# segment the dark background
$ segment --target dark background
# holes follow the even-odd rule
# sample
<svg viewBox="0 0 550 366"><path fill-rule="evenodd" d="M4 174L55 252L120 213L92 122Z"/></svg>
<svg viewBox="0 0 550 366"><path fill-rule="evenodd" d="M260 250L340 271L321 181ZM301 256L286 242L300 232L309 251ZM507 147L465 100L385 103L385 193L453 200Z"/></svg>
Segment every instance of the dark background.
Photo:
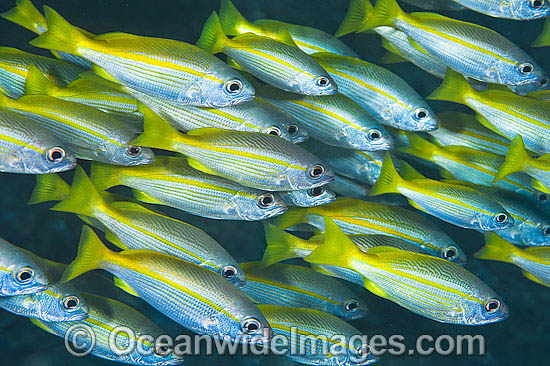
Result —
<svg viewBox="0 0 550 366"><path fill-rule="evenodd" d="M473 259L472 255L482 244L482 235L438 222L461 246L469 256L468 269L483 279L503 297L511 310L510 318L504 322L483 327L470 327L441 324L421 317L356 287L369 301L371 312L370 317L351 323L365 334L401 334L407 337L409 347L413 347L416 338L423 334L433 335L481 334L486 337L487 356L483 357L451 356L384 356L379 365L495 365L538 364L546 361L550 330L549 289L525 279L517 268L506 264ZM90 1L82 0L58 0L42 1L34 0L35 6L50 5L74 24L96 34L114 31L120 31L142 35L171 38L193 43L198 39L203 23L211 11L218 8L218 0L178 0L136 1L109 0ZM35 181L33 176L6 174L0 175L0 236L15 244L31 250L44 257L67 263L74 257L82 223L73 215L49 211L50 203L31 207L26 204ZM28 320L0 310L0 362L4 365L106 365L110 363L90 356L80 360L65 353L62 339L48 334L30 324ZM268 18L311 26L334 33L346 11L348 2L344 0L234 0L235 4L249 20ZM167 213L201 228L218 240L238 261L259 260L266 245L260 224L209 220L184 214L178 211L167 209ZM550 68L550 48L530 49L529 45L542 29L542 21L522 22L494 19L468 11L446 15L491 27L528 51L543 67ZM19 48L31 52L48 55L45 50L33 48L26 43L34 37L32 33L0 18L1 45ZM388 67L405 78L424 97L439 84L438 80L409 64L401 64ZM362 34L343 37L344 41L358 52L366 60L374 62L384 53L377 35ZM267 364L293 364L283 357L187 357L187 363L230 364L237 362L244 365ZM185 331L156 312L138 299L123 298L161 325L169 334L176 335ZM14 6L15 1L0 0L0 11L5 11ZM442 110L450 105L433 103L435 109ZM62 175L69 182L72 178L72 171Z"/></svg>

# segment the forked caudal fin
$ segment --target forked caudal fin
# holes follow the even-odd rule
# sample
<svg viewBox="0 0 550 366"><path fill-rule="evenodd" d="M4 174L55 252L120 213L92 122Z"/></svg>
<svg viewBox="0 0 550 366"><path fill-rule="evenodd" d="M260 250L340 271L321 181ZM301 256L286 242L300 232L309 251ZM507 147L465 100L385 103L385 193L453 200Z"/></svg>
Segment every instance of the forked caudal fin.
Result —
<svg viewBox="0 0 550 366"><path fill-rule="evenodd" d="M371 15L373 13L374 9L372 5L369 0L351 0L346 14L342 22L339 26L335 34L335 37L340 37L353 32L358 32L364 25L367 20Z"/></svg>
<svg viewBox="0 0 550 366"><path fill-rule="evenodd" d="M224 32L223 27L217 14L214 10L210 16L205 23L203 27L201 35L199 39L196 43L196 46L208 52L213 54L220 53L229 39Z"/></svg>
<svg viewBox="0 0 550 366"><path fill-rule="evenodd" d="M505 240L493 232L489 232L484 235L485 242L485 246L475 253L474 252L474 257L481 259L501 261L511 263L513 254L518 252L520 249L509 243Z"/></svg>
<svg viewBox="0 0 550 366"><path fill-rule="evenodd" d="M388 193L399 193L398 188L399 184L402 179L399 175L394 165L390 154L386 153L381 169L380 176L372 187L369 192L369 196L373 196Z"/></svg>
<svg viewBox="0 0 550 366"><path fill-rule="evenodd" d="M464 97L470 93L475 93L475 91L468 82L466 78L457 72L447 67L447 71L444 79L441 85L428 96L427 99L448 101L460 104L464 104Z"/></svg>
<svg viewBox="0 0 550 366"><path fill-rule="evenodd" d="M493 182L497 182L503 179L507 176L513 173L522 171L528 163L531 158L527 153L523 140L521 135L517 135L512 141L509 146L504 163L500 167L494 178Z"/></svg>
<svg viewBox="0 0 550 366"><path fill-rule="evenodd" d="M232 0L222 0L220 4L219 17L222 28L226 35L235 36L244 33L253 28L254 28L254 24L250 23L239 11L231 1Z"/></svg>
<svg viewBox="0 0 550 366"><path fill-rule="evenodd" d="M37 34L41 34L47 31L47 23L44 17L33 4L30 0L16 0L16 7L15 7L1 14L0 15L3 18L21 26Z"/></svg>
<svg viewBox="0 0 550 366"><path fill-rule="evenodd" d="M69 184L64 181L59 175L53 173L51 174L44 174L36 175L36 184L32 192L27 204L31 205L51 201L60 201L66 198L69 194L71 189Z"/></svg>
<svg viewBox="0 0 550 366"><path fill-rule="evenodd" d="M288 259L297 258L298 256L295 252L296 243L307 242L307 240L302 239L286 232L269 223L263 223L267 245L267 247L264 252L262 260L262 265L267 267L271 265Z"/></svg>

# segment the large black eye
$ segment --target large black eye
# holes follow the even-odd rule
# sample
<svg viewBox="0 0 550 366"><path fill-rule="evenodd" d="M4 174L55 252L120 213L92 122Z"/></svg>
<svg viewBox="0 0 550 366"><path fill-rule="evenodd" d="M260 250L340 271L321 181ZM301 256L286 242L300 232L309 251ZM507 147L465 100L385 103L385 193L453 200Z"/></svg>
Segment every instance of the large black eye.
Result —
<svg viewBox="0 0 550 366"><path fill-rule="evenodd" d="M243 321L241 327L242 331L247 334L252 334L258 332L260 329L261 325L260 321L255 318L250 318Z"/></svg>
<svg viewBox="0 0 550 366"><path fill-rule="evenodd" d="M68 310L73 310L77 308L80 304L80 300L78 297L74 296L66 296L62 301L63 307Z"/></svg>
<svg viewBox="0 0 550 366"><path fill-rule="evenodd" d="M489 299L485 304L485 308L487 312L491 313L496 311L500 308L501 304L499 300L497 299Z"/></svg>
<svg viewBox="0 0 550 366"><path fill-rule="evenodd" d="M544 2L542 1L544 0L531 0L530 3L531 8L536 9L538 9L542 7Z"/></svg>
<svg viewBox="0 0 550 366"><path fill-rule="evenodd" d="M324 87L328 85L329 85L330 82L328 78L323 76L319 77L315 80L315 81L318 86Z"/></svg>
<svg viewBox="0 0 550 366"><path fill-rule="evenodd" d="M157 344L154 349L155 355L163 357L168 355L171 353L171 349L168 345L164 344Z"/></svg>
<svg viewBox="0 0 550 366"><path fill-rule="evenodd" d="M23 284L29 283L33 278L35 274L33 269L28 267L23 267L25 268L21 268L15 275L15 278L18 283Z"/></svg>
<svg viewBox="0 0 550 366"><path fill-rule="evenodd" d="M414 118L417 120L421 120L426 118L429 114L428 110L427 110L423 108L417 108L414 112Z"/></svg>
<svg viewBox="0 0 550 366"><path fill-rule="evenodd" d="M274 195L270 193L268 193L261 195L258 199L258 205L263 208L268 207L274 204L275 200Z"/></svg>
<svg viewBox="0 0 550 366"><path fill-rule="evenodd" d="M324 173L324 167L321 165L314 165L314 166L310 168L309 173L310 176L315 179L320 178Z"/></svg>
<svg viewBox="0 0 550 366"><path fill-rule="evenodd" d="M495 216L496 223L505 223L508 219L508 215L504 213L500 213Z"/></svg>
<svg viewBox="0 0 550 366"><path fill-rule="evenodd" d="M540 202L544 202L548 200L549 196L547 194L543 193L538 196L538 201Z"/></svg>
<svg viewBox="0 0 550 366"><path fill-rule="evenodd" d="M129 146L126 150L127 155L128 155L131 157L137 157L141 154L142 150L142 148L141 147L132 145L133 146Z"/></svg>
<svg viewBox="0 0 550 366"><path fill-rule="evenodd" d="M225 86L226 91L230 94L231 94L235 95L240 93L242 91L243 87L243 85L241 81L237 79L229 81L228 81Z"/></svg>
<svg viewBox="0 0 550 366"><path fill-rule="evenodd" d="M550 226L545 226L542 229L544 237L545 236L550 236Z"/></svg>
<svg viewBox="0 0 550 366"><path fill-rule="evenodd" d="M234 266L230 265L226 266L222 269L222 276L227 279L229 279L235 277L237 274L237 270Z"/></svg>
<svg viewBox="0 0 550 366"><path fill-rule="evenodd" d="M298 131L298 127L295 125L289 125L287 128L288 133L291 135L293 135L297 133Z"/></svg>
<svg viewBox="0 0 550 366"><path fill-rule="evenodd" d="M369 355L371 351L370 350L370 346L367 344L363 344L357 351L357 355L362 358L363 358Z"/></svg>
<svg viewBox="0 0 550 366"><path fill-rule="evenodd" d="M454 259L458 254L458 250L457 248L453 246L450 246L444 249L443 258L446 259Z"/></svg>
<svg viewBox="0 0 550 366"><path fill-rule="evenodd" d="M64 149L60 147L56 147L49 149L46 155L48 161L52 163L58 163L64 160L66 153Z"/></svg>
<svg viewBox="0 0 550 366"><path fill-rule="evenodd" d="M519 72L524 75L528 75L533 72L534 68L532 64L530 63L523 63L518 66Z"/></svg>
<svg viewBox="0 0 550 366"><path fill-rule="evenodd" d="M324 192L325 191L323 187L316 187L309 190L308 193L310 196L315 197L321 196Z"/></svg>
<svg viewBox="0 0 550 366"><path fill-rule="evenodd" d="M539 86L542 87L546 87L548 84L548 78L545 77L541 79L539 83Z"/></svg>
<svg viewBox="0 0 550 366"><path fill-rule="evenodd" d="M265 130L265 132L268 134L275 135L275 136L279 136L281 135L281 131L278 127L274 126L272 126Z"/></svg>
<svg viewBox="0 0 550 366"><path fill-rule="evenodd" d="M382 133L380 130L376 129L372 129L368 131L368 136L369 140L377 140L381 138L382 137Z"/></svg>
<svg viewBox="0 0 550 366"><path fill-rule="evenodd" d="M353 312L357 310L359 306L359 302L357 300L353 299L346 301L345 306L346 311L351 312Z"/></svg>

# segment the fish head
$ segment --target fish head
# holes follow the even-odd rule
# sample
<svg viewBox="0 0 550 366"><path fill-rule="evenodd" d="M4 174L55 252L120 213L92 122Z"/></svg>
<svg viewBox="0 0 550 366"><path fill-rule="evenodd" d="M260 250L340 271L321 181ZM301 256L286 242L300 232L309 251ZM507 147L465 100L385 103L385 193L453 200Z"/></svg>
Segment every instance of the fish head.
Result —
<svg viewBox="0 0 550 366"><path fill-rule="evenodd" d="M45 291L38 293L34 295L38 300L39 305L40 319L49 322L72 321L77 321L86 319L88 316L89 308L84 299L69 284L64 284L62 285L56 285L48 287Z"/></svg>
<svg viewBox="0 0 550 366"><path fill-rule="evenodd" d="M515 93L520 95L524 95L537 90L546 90L550 85L549 78L544 69L531 59L526 59L514 64L504 61L499 61L496 65L496 69L494 70L498 75L495 76L499 83L506 85Z"/></svg>
<svg viewBox="0 0 550 366"><path fill-rule="evenodd" d="M378 361L379 357L374 354L365 337L365 336L358 335L356 336L351 336L349 340L348 348L348 362L344 363L347 364L356 366L363 365L369 365L374 363Z"/></svg>
<svg viewBox="0 0 550 366"><path fill-rule="evenodd" d="M363 298L357 297L353 297L351 298L347 298L343 301L338 304L337 315L342 318L348 320L353 320L363 318L367 316L368 312L368 308L366 302Z"/></svg>
<svg viewBox="0 0 550 366"><path fill-rule="evenodd" d="M393 139L390 133L386 129L381 126L379 126L368 128L358 128L354 126L347 125L347 126L343 128L337 138L343 145L348 146L356 150L379 151L383 151L392 149L394 145Z"/></svg>
<svg viewBox="0 0 550 366"><path fill-rule="evenodd" d="M309 135L306 129L298 123L299 122L294 120L290 120L286 122L281 123L287 131L293 143L300 143L308 140L309 139Z"/></svg>
<svg viewBox="0 0 550 366"><path fill-rule="evenodd" d="M432 131L438 129L438 121L436 115L427 103L423 101L419 101L406 107L397 108L401 110L399 112L394 112L394 118L396 125L393 127L414 131Z"/></svg>
<svg viewBox="0 0 550 366"><path fill-rule="evenodd" d="M277 136L286 140L294 143L293 137L290 134L287 128L282 124L275 121L269 121L272 122L268 126L264 127L262 131L263 133L272 135Z"/></svg>
<svg viewBox="0 0 550 366"><path fill-rule="evenodd" d="M491 210L492 214L479 212L474 220L479 226L481 230L486 231L490 231L511 228L515 223L515 221L511 215L511 214L502 208L499 210Z"/></svg>
<svg viewBox="0 0 550 366"><path fill-rule="evenodd" d="M246 296L245 298L235 301L230 308L225 309L227 313L231 313L231 318L221 313L212 317L208 326L208 334L218 334L222 339L236 341L242 343L267 344L273 337L273 330L264 316L260 311L257 306L252 303Z"/></svg>
<svg viewBox="0 0 550 366"><path fill-rule="evenodd" d="M481 291L485 293L485 295L479 294L473 298L464 299L461 305L462 309L463 323L469 325L482 325L489 324L505 320L509 315L509 311L507 306L502 299L501 299L489 289L486 289L489 291Z"/></svg>
<svg viewBox="0 0 550 366"><path fill-rule="evenodd" d="M302 207L312 207L321 205L326 204L332 202L336 199L336 194L324 186L319 186L306 190L302 190L287 192L284 193L283 200L289 204L293 206Z"/></svg>
<svg viewBox="0 0 550 366"><path fill-rule="evenodd" d="M219 273L222 277L226 279L235 286L238 287L245 285L246 281L246 276L244 272L236 262L231 263L226 263L222 265L219 265Z"/></svg>
<svg viewBox="0 0 550 366"><path fill-rule="evenodd" d="M520 239L524 245L529 246L550 246L550 223L546 222L535 225L529 225L524 222L520 224Z"/></svg>
<svg viewBox="0 0 550 366"><path fill-rule="evenodd" d="M548 0L514 0L509 3L511 16L515 19L526 20L530 20L537 19L543 17L550 16L550 4Z"/></svg>
<svg viewBox="0 0 550 366"><path fill-rule="evenodd" d="M310 153L304 150L302 155L303 159L297 159L291 164L288 167L281 176L281 180L286 180L288 186L292 187L292 190L296 190L309 189L324 185L330 182L334 179L334 174L330 168Z"/></svg>
<svg viewBox="0 0 550 366"><path fill-rule="evenodd" d="M298 73L290 83L300 94L314 96L319 96L336 94L338 90L337 86L335 82L326 71L318 74L312 74L308 72L304 72Z"/></svg>
<svg viewBox="0 0 550 366"><path fill-rule="evenodd" d="M11 265L7 266L0 265L0 296L15 296L39 292L45 290L49 283L47 276L39 270L38 266L32 261L19 258L24 260L15 260Z"/></svg>
<svg viewBox="0 0 550 366"><path fill-rule="evenodd" d="M242 188L232 199L233 208L236 210L236 213L241 220L250 221L254 221L261 220L276 216L286 212L287 207L284 201L277 195L271 192L263 192L258 190Z"/></svg>
<svg viewBox="0 0 550 366"><path fill-rule="evenodd" d="M448 260L459 265L464 266L467 261L467 256L459 246L453 243L444 246L441 248L439 256L443 259Z"/></svg>
<svg viewBox="0 0 550 366"><path fill-rule="evenodd" d="M228 68L224 63L220 68L212 70L211 72L203 76L191 89L195 95L193 99L201 101L201 106L207 107L218 108L244 103L253 100L255 96L255 89L246 79L235 70Z"/></svg>
<svg viewBox="0 0 550 366"><path fill-rule="evenodd" d="M129 354L124 353L119 356L120 358L114 360L114 361L136 365L164 366L173 365L178 365L184 362L183 356L177 355L173 347L166 341L161 341L161 338L152 336L152 340L149 335L140 337L137 341L142 344L137 347L131 347L132 349ZM120 340L124 346L120 347L123 349L131 342L127 337L127 335L119 334L117 338L117 344Z"/></svg>
<svg viewBox="0 0 550 366"><path fill-rule="evenodd" d="M154 160L154 152L149 148L128 144L124 145L118 146L115 148L102 150L99 154L102 155L102 159L105 159L108 163L123 166L134 166L148 164L152 163Z"/></svg>
<svg viewBox="0 0 550 366"><path fill-rule="evenodd" d="M37 149L33 149L26 147L20 150L18 155L13 157L9 162L10 167L10 171L31 174L45 174L61 172L73 169L77 165L77 160L74 154L62 146L50 145L48 146L44 146ZM34 145L38 145L41 143L37 143Z"/></svg>

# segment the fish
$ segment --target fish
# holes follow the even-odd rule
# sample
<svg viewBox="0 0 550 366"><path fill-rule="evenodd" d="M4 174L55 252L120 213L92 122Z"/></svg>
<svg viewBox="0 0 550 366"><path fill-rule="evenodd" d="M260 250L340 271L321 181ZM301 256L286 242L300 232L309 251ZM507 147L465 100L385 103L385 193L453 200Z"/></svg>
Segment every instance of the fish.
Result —
<svg viewBox="0 0 550 366"><path fill-rule="evenodd" d="M443 82L427 99L450 101L468 106L476 112L478 121L486 127L509 140L513 139L517 134L521 134L524 139L527 149L543 154L550 152L550 123L550 107L548 103L530 98L519 96L503 90L495 90L475 91L461 75L453 71L449 70Z"/></svg>
<svg viewBox="0 0 550 366"><path fill-rule="evenodd" d="M306 129L301 126L298 120L288 113L263 100L257 97L253 101L269 114L269 119L273 121L280 121L283 126L287 131L291 138L293 143L299 143L307 141L309 139L309 135Z"/></svg>
<svg viewBox="0 0 550 366"><path fill-rule="evenodd" d="M402 11L395 0L381 0L376 3L374 11L360 31L364 31L381 26L388 26L396 28L407 34L412 42L450 67L466 77L489 83L505 85L517 94L522 94L541 89L546 89L549 82L546 72L536 63L534 59L513 43L498 33L488 28L475 24L457 20L429 12L407 14Z"/></svg>
<svg viewBox="0 0 550 366"><path fill-rule="evenodd" d="M443 176L486 186L495 186L515 192L519 193L537 205L547 206L549 199L548 194L538 191L532 187L530 178L526 175L522 173L515 173L497 182L492 182L499 168L504 162L504 157L496 154L481 151L461 146L453 146L439 147L435 145L415 134L409 133L408 136L411 146L407 147L399 148L399 151L434 163L439 166Z"/></svg>
<svg viewBox="0 0 550 366"><path fill-rule="evenodd" d="M429 254L462 264L466 264L466 256L457 244L441 229L426 218L415 212L401 207L373 202L368 202L351 198L340 197L330 204L309 208L291 208L284 214L274 219L271 223L279 228L284 230L298 224L306 223L320 231L324 231L324 217L330 217L347 235L362 234L373 234L391 236L413 244L425 251Z"/></svg>
<svg viewBox="0 0 550 366"><path fill-rule="evenodd" d="M47 30L47 22L45 18L33 4L30 0L16 0L16 6L13 8L5 12L0 14L1 17L21 26L39 35L45 33ZM52 54L57 58L68 62L87 69L91 69L91 63L84 59L67 53L52 51ZM94 35L81 29L79 30L90 37L94 37Z"/></svg>
<svg viewBox="0 0 550 366"><path fill-rule="evenodd" d="M494 183L513 173L518 172L523 172L527 174L537 181L537 188L547 193L550 193L550 155L543 155L537 158L534 158L529 155L524 144L522 136L518 134L512 141L509 146L507 154L504 162L500 167L494 179Z"/></svg>
<svg viewBox="0 0 550 366"><path fill-rule="evenodd" d="M531 45L531 47L546 47L550 46L550 20L546 19L543 30L541 33Z"/></svg>
<svg viewBox="0 0 550 366"><path fill-rule="evenodd" d="M327 185L327 187L340 196L362 199L367 198L370 187L367 185L346 177L342 175L336 174L334 180Z"/></svg>
<svg viewBox="0 0 550 366"><path fill-rule="evenodd" d="M500 204L510 213L514 220L514 224L511 228L495 231L498 235L513 244L525 246L550 246L550 220L545 212L530 201L524 199L522 195L511 191L496 187L490 187L457 180L445 180L445 182L467 186L472 188L491 198Z"/></svg>
<svg viewBox="0 0 550 366"><path fill-rule="evenodd" d="M170 348L161 342L154 344L158 337L167 333L149 319L133 308L119 301L101 296L83 293L83 297L90 306L90 314L86 320L61 322L48 322L35 319L31 319L32 323L43 330L49 333L67 340L67 347L78 346L80 351L90 350L91 355L111 361L136 365L177 365L183 363L183 358L179 356ZM115 329L128 329L132 332L117 332L115 344L110 340L110 336ZM121 351L129 348L129 352L115 352L112 347L118 347ZM129 347L132 343L135 347Z"/></svg>
<svg viewBox="0 0 550 366"><path fill-rule="evenodd" d="M498 18L517 20L526 21L539 19L545 17L550 16L550 3L545 0L531 0L527 1L519 0L514 0L507 2L494 2L490 0L485 0L481 1L477 0L452 0L464 7L483 14Z"/></svg>
<svg viewBox="0 0 550 366"><path fill-rule="evenodd" d="M76 321L86 319L88 316L89 308L85 300L80 294L72 283L60 284L54 284L60 277L65 267L65 265L42 258L24 249L19 249L37 264L37 268L45 274L50 284L44 291L29 294L14 296L0 296L0 308L17 315L29 318L33 318L48 322L65 321Z"/></svg>
<svg viewBox="0 0 550 366"><path fill-rule="evenodd" d="M491 231L510 228L514 225L514 220L511 214L504 209L499 203L482 193L468 187L426 178L408 165L400 167L400 173L398 173L389 155L387 155L384 160L380 176L369 192L370 196L378 195L386 193L399 193L405 196L413 207L459 227L487 231Z"/></svg>
<svg viewBox="0 0 550 366"><path fill-rule="evenodd" d="M288 32L286 31L287 41L282 42L269 37L261 36L252 33L248 33L229 39L224 31L217 14L214 10L205 23L200 37L196 44L200 48L212 54L223 53L233 60L233 64L237 64L239 68L244 70L261 80L280 89L300 94L320 96L335 94L338 90L337 85L323 68L309 55L296 47Z"/></svg>
<svg viewBox="0 0 550 366"><path fill-rule="evenodd" d="M241 342L264 343L272 339L272 331L268 323L254 304L238 289L222 277L200 266L169 255L149 250L128 250L117 253L109 250L88 226L83 227L77 256L64 272L59 282L64 283L95 269L104 269L117 277L117 285L128 292L137 296L177 323L197 333Z"/></svg>
<svg viewBox="0 0 550 366"><path fill-rule="evenodd" d="M6 47L0 47L0 92L11 98L16 99L25 95L25 86L29 68L32 64L36 67L50 80L61 86L67 85L70 82L79 78L79 73L84 72L85 69L60 60L53 59L46 57L32 54L14 48Z"/></svg>
<svg viewBox="0 0 550 366"><path fill-rule="evenodd" d="M532 281L550 288L550 248L544 247L534 247L522 249L515 246L493 233L487 233L485 236L485 245L478 251L473 256L479 259L492 260L508 263L512 263L521 269L524 276Z"/></svg>
<svg viewBox="0 0 550 366"><path fill-rule="evenodd" d="M533 98L539 100L546 101L550 101L550 90L542 90L538 91L532 92L526 95L528 97Z"/></svg>
<svg viewBox="0 0 550 366"><path fill-rule="evenodd" d="M28 255L22 250L4 239L0 238L0 297L9 296L14 296L32 294L46 290L50 283L48 278L44 271L40 269L35 260Z"/></svg>
<svg viewBox="0 0 550 366"><path fill-rule="evenodd" d="M57 174L36 175L36 184L27 203L28 205L32 205L52 201L60 201L66 198L70 194L71 186Z"/></svg>
<svg viewBox="0 0 550 366"><path fill-rule="evenodd" d="M183 104L211 107L222 107L252 100L254 96L254 89L245 79L220 60L197 47L190 44L168 39L145 37L123 33L107 33L91 38L69 23L53 9L46 6L44 12L47 21L48 31L29 42L36 47L50 49L80 56L93 64L93 70L102 77L155 97Z"/></svg>
<svg viewBox="0 0 550 366"><path fill-rule="evenodd" d="M314 140L310 140L300 145L307 150L317 156L333 171L337 174L356 180L361 183L372 185L379 176L385 151L365 151L346 149L342 149L330 146Z"/></svg>
<svg viewBox="0 0 550 366"><path fill-rule="evenodd" d="M325 186L320 186L307 190L303 190L283 192L278 192L278 196L289 206L304 207L312 207L321 205L326 204L332 202L336 199L336 194Z"/></svg>
<svg viewBox="0 0 550 366"><path fill-rule="evenodd" d="M193 130L185 134L180 133L174 129L165 121L159 118L152 118L144 121L144 133L132 142L136 145L151 147L178 152L186 156L190 166L205 173L219 176L233 181L248 187L273 191L284 191L308 189L323 185L331 181L333 176L331 170L327 167L313 154L290 142L273 135L252 132L234 131L212 128L204 128Z"/></svg>
<svg viewBox="0 0 550 366"><path fill-rule="evenodd" d="M307 267L280 263L267 267L263 267L261 262L247 262L240 264L247 276L247 283L240 289L258 304L267 304L320 310L347 320L359 319L368 315L368 309L365 300L354 291L344 286L338 280L327 277Z"/></svg>
<svg viewBox="0 0 550 366"><path fill-rule="evenodd" d="M292 361L303 364L324 366L335 365L368 365L376 362L380 359L372 353L370 348L361 335L360 331L337 317L319 310L272 305L258 305L259 308L272 326L277 339L286 339L285 343L277 345L283 351L296 350L282 353Z"/></svg>
<svg viewBox="0 0 550 366"><path fill-rule="evenodd" d="M220 5L219 16L222 27L225 33L230 36L236 36L247 33L253 33L258 35L272 38L283 42L287 41L289 35L298 48L308 54L312 54L318 52L330 52L344 56L359 57L355 51L333 36L321 30L306 26L282 22L277 20L267 19L260 19L250 23L238 10L230 0L222 0Z"/></svg>
<svg viewBox="0 0 550 366"><path fill-rule="evenodd" d="M46 174L65 171L73 169L76 165L76 157L64 143L37 124L32 120L15 112L7 110L0 110L0 172L27 174Z"/></svg>
<svg viewBox="0 0 550 366"><path fill-rule="evenodd" d="M371 63L355 58L336 55L328 53L317 53L312 56L325 68L340 87L340 92L357 103L378 120L381 124L405 130L416 131L429 131L437 128L437 119L427 102L403 79L389 70Z"/></svg>
<svg viewBox="0 0 550 366"><path fill-rule="evenodd" d="M309 263L334 265L354 270L362 275L365 288L374 294L391 301L419 315L442 323L468 325L478 325L489 324L504 320L508 317L508 307L500 297L479 278L455 263L431 256L383 246L370 249L364 253L350 240L334 222L327 218L325 220L326 235L325 242L304 259Z"/></svg>
<svg viewBox="0 0 550 366"><path fill-rule="evenodd" d="M101 191L117 185L124 185L134 189L135 198L143 202L155 204L160 204L176 208L198 216L217 219L253 221L264 219L284 213L287 207L283 200L272 192L245 187L223 178L203 173L192 168L184 158L162 156L158 156L155 162L146 166L122 168L106 164L96 163L92 164L91 173L91 179L97 190Z"/></svg>
<svg viewBox="0 0 550 366"><path fill-rule="evenodd" d="M247 279L237 263L225 249L216 241L202 230L186 223L152 211L138 204L131 202L118 202L110 203L100 195L82 168L78 167L76 171L72 186L69 195L50 209L56 211L71 212L96 219L103 224L106 229L106 238L121 249L148 249L174 256L198 265L220 275L228 280L236 286L242 286Z"/></svg>
<svg viewBox="0 0 550 366"><path fill-rule="evenodd" d="M444 147L451 146L462 146L504 156L508 147L509 141L505 138L485 127L479 123L474 115L461 112L453 112L449 111L438 114L439 128L429 133L433 141L438 145Z"/></svg>
<svg viewBox="0 0 550 366"><path fill-rule="evenodd" d="M393 147L393 139L387 130L379 124L377 120L352 100L342 94L319 96L306 96L288 93L272 88L255 87L260 98L287 112L299 120L302 126L307 129L309 136L328 145L349 149L370 151L389 150Z"/></svg>

